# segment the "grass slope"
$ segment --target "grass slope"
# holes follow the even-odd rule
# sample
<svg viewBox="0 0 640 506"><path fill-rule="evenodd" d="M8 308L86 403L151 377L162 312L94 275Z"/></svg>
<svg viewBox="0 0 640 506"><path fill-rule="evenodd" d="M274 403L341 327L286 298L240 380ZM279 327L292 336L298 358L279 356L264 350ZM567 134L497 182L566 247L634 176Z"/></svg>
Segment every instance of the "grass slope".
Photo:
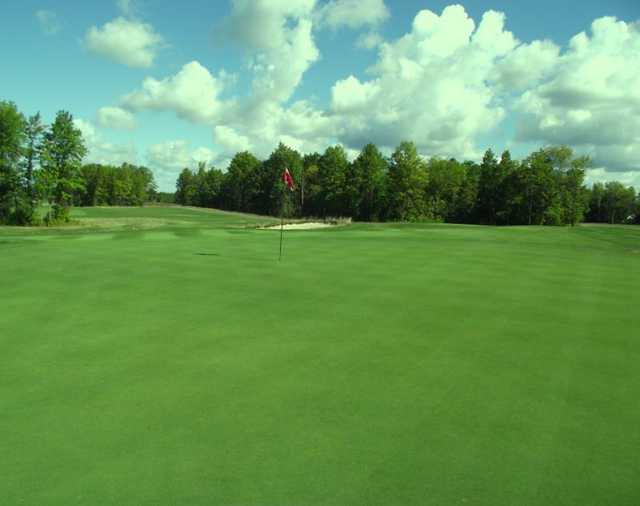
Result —
<svg viewBox="0 0 640 506"><path fill-rule="evenodd" d="M76 217L107 221L105 227L35 231L0 230L0 351L0 503L10 505L356 505L640 505L640 296L640 229L631 227L517 228L435 225L355 225L336 229L286 233L284 262L277 263L278 232L241 228L262 218L177 208L77 209Z"/></svg>

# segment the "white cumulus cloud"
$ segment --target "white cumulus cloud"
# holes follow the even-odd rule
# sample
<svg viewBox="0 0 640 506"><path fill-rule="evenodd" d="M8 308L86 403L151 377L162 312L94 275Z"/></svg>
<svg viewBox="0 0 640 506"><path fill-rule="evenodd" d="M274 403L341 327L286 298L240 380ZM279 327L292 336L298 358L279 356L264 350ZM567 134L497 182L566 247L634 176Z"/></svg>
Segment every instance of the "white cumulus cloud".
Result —
<svg viewBox="0 0 640 506"><path fill-rule="evenodd" d="M199 162L204 162L208 166L216 157L215 153L210 149L205 147L200 147L192 151L189 142L185 140L174 140L160 143L149 146L146 153L146 157L149 168L154 172L155 179L159 188L163 188L170 189L175 187L175 182L179 174L184 168L195 169Z"/></svg>
<svg viewBox="0 0 640 506"><path fill-rule="evenodd" d="M593 157L595 166L602 166L614 171L640 170L640 32L637 25L629 24L611 17L604 17L593 21L590 36L585 31L573 37L567 50L557 58L554 66L546 72L547 78L524 92L516 104L516 110L521 113L518 136L519 140L556 144L568 144Z"/></svg>
<svg viewBox="0 0 640 506"><path fill-rule="evenodd" d="M91 26L87 32L84 39L86 47L91 51L114 61L131 67L144 68L150 67L153 63L159 48L163 41L162 37L156 33L151 25L141 22L128 20L123 17L119 17L106 23L101 27Z"/></svg>
<svg viewBox="0 0 640 506"><path fill-rule="evenodd" d="M203 146L191 152L189 142L185 140L176 140L155 144L148 147L147 154L147 159L158 168L175 171L179 171L185 168L193 168L194 163L201 162L208 163L215 158L213 151Z"/></svg>
<svg viewBox="0 0 640 506"><path fill-rule="evenodd" d="M313 63L317 61L320 55L315 43L312 32L313 24L312 18L315 0L234 0L232 13L226 22L226 31L231 38L246 48L250 55L249 68L253 74L253 95L257 101L271 100L280 102L288 99L299 84L303 75Z"/></svg>
<svg viewBox="0 0 640 506"><path fill-rule="evenodd" d="M594 21L590 34L577 34L566 49L549 40L520 41L508 29L505 14L489 10L476 22L461 5L451 5L439 13L424 9L417 13L407 33L386 42L377 33L378 26L387 16L383 1L368 3L378 9L356 13L356 3L347 1L283 0L233 0L231 13L221 32L244 48L251 89L248 96L234 95L225 71L212 72L196 61L186 64L177 74L160 79L148 77L138 89L122 98L121 105L129 111L148 110L171 111L186 120L211 126L215 146L221 150L216 160L226 159L237 151L248 149L264 158L282 141L304 152L324 150L328 145L340 143L352 154L371 141L387 153L403 140L415 140L422 154L478 160L486 147L486 139L498 130L507 116L518 124L518 137L505 142L519 146L565 143L594 159L594 167L628 172L640 167L640 58L639 25L605 17ZM376 62L364 74L346 73L332 85L330 104L323 108L311 99L293 98L308 71L322 57L314 39L319 27L364 27L358 45L379 48ZM174 159L182 166L193 152L179 144L173 146ZM359 21L345 17L329 23L337 9L360 16Z"/></svg>
<svg viewBox="0 0 640 506"><path fill-rule="evenodd" d="M446 7L440 15L427 10L420 11L415 17L411 31L398 39L381 45L379 59L370 70L374 77L363 81L354 76L338 81L332 88L331 110L339 117L339 139L352 148L358 148L370 141L390 149L405 139L414 140L423 153L476 159L480 151L475 145L476 137L490 131L505 117L505 110L498 99L496 90L489 83L498 62L518 45L515 37L504 28L504 15L493 11L486 12L478 27L461 5Z"/></svg>
<svg viewBox="0 0 640 506"><path fill-rule="evenodd" d="M214 142L223 148L226 153L233 154L237 152L247 151L251 149L251 144L248 137L240 134L234 129L228 126L221 125L214 128Z"/></svg>
<svg viewBox="0 0 640 506"><path fill-rule="evenodd" d="M96 163L119 166L124 163L137 163L137 149L133 143L124 144L116 144L105 141L102 136L91 122L78 118L74 119L74 126L80 130L86 147L88 151L87 155L84 160L85 163Z"/></svg>
<svg viewBox="0 0 640 506"><path fill-rule="evenodd" d="M136 124L134 116L130 112L118 107L113 107L107 106L99 109L97 113L97 121L99 126L104 127L118 129L125 129L130 130L135 128Z"/></svg>
<svg viewBox="0 0 640 506"><path fill-rule="evenodd" d="M327 26L334 29L341 27L346 27L354 29L367 25L378 25L387 19L390 14L383 0L331 0L317 9L316 16L320 26Z"/></svg>
<svg viewBox="0 0 640 506"><path fill-rule="evenodd" d="M174 111L181 118L196 122L208 123L214 121L222 111L223 104L218 97L224 88L225 79L224 74L216 78L204 67L195 60L183 66L177 74L160 80L150 77L145 79L141 88L124 96L121 101L124 107L136 111L147 110Z"/></svg>
<svg viewBox="0 0 640 506"><path fill-rule="evenodd" d="M372 31L361 34L356 41L356 47L363 49L372 49L378 47L383 41L382 36L378 33L374 31Z"/></svg>

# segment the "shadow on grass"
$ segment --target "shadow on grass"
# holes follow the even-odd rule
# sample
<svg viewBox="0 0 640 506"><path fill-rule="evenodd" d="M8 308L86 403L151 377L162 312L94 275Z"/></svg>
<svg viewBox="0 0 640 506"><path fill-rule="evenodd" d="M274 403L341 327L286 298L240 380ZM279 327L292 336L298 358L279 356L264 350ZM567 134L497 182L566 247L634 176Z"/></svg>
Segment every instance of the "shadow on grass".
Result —
<svg viewBox="0 0 640 506"><path fill-rule="evenodd" d="M213 256L218 257L222 256L218 253L202 252L197 252L193 254L199 256Z"/></svg>

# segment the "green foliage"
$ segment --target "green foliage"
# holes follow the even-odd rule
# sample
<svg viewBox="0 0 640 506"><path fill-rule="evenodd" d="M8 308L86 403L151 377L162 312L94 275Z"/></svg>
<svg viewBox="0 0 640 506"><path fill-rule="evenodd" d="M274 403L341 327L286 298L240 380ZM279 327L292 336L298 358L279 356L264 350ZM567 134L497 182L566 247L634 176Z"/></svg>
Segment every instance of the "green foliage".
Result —
<svg viewBox="0 0 640 506"><path fill-rule="evenodd" d="M304 155L281 143L266 161L262 161L247 151L235 155L226 172L200 164L195 171L185 167L177 178L175 194L157 192L152 171L145 167L124 163L119 167L97 164L81 165L86 152L81 133L74 125L72 115L62 110L47 129L38 113L26 119L12 102L0 101L0 223L26 225L38 222L36 210L41 202L50 210L44 219L47 223L68 221L70 206L139 206L148 201L167 202L271 215L304 216L344 216L359 221L417 221L427 219L450 222L504 225L532 224L575 225L583 221L614 223L640 223L640 198L633 189L616 182L596 183L590 190L585 187L585 172L590 162L587 157L575 157L568 146L551 146L540 149L519 162L512 159L509 151L503 152L499 162L491 149L486 151L481 164L436 158L426 161L421 158L414 143L402 142L387 160L374 144L367 144L356 159L350 162L342 145L329 147L324 152ZM285 168L289 169L296 184L295 192L284 191L281 175Z"/></svg>
<svg viewBox="0 0 640 506"><path fill-rule="evenodd" d="M286 216L293 216L298 215L301 208L301 188L299 182L303 167L302 157L297 151L281 143L278 147L261 166L258 181L258 194L256 212L275 216L280 214L286 204L284 211ZM282 174L285 168L289 170L296 184L296 189L292 192L287 189L282 180Z"/></svg>
<svg viewBox="0 0 640 506"><path fill-rule="evenodd" d="M459 162L454 159L447 160L432 158L428 163L428 170L429 178L426 189L426 200L430 215L438 221L459 222L469 221L465 215L472 211L477 197L477 182L471 166Z"/></svg>
<svg viewBox="0 0 640 506"><path fill-rule="evenodd" d="M605 184L604 199L605 214L609 223L625 223L631 221L635 205L635 191L633 187L625 187L621 182L608 182Z"/></svg>
<svg viewBox="0 0 640 506"><path fill-rule="evenodd" d="M342 216L348 209L348 190L346 186L347 178L347 172L349 165L345 150L341 145L328 147L318 160L318 177L320 188L320 205L319 214L324 217L329 216Z"/></svg>
<svg viewBox="0 0 640 506"><path fill-rule="evenodd" d="M303 169L300 178L301 202L301 214L305 216L321 216L321 210L324 207L322 203L322 184L320 174L319 162L322 155L318 153L313 153L303 156Z"/></svg>
<svg viewBox="0 0 640 506"><path fill-rule="evenodd" d="M83 181L80 173L82 160L87 151L84 144L80 130L74 126L72 115L65 111L59 111L54 122L44 134L40 158L41 169L40 186L44 193L44 197L52 203L52 210L47 216L47 222L68 222L70 209L74 193L83 188Z"/></svg>
<svg viewBox="0 0 640 506"><path fill-rule="evenodd" d="M621 183L620 182L595 183L590 191L586 191L586 199L588 203L588 209L586 215L587 221L601 223L636 223L640 222L640 195L636 195L634 187L626 187Z"/></svg>
<svg viewBox="0 0 640 506"><path fill-rule="evenodd" d="M155 184L152 171L144 166L140 167L124 163L120 167L98 164L85 164L80 171L81 184L74 193L74 204L84 206L140 206L152 199L155 191Z"/></svg>
<svg viewBox="0 0 640 506"><path fill-rule="evenodd" d="M362 221L377 221L384 218L387 197L386 190L386 180L388 172L388 163L376 146L372 144L367 144L356 159L348 166L345 184L345 192L347 197L349 213L354 219Z"/></svg>
<svg viewBox="0 0 640 506"><path fill-rule="evenodd" d="M23 116L12 102L0 101L0 224L6 224L23 225L31 223L33 216L33 208L26 183L24 168L22 161L27 124Z"/></svg>
<svg viewBox="0 0 640 506"><path fill-rule="evenodd" d="M224 180L224 174L220 170L213 168L207 170L204 163L200 163L197 172L193 172L187 168L183 169L178 178L177 189L175 196L175 202L182 205L204 207L224 207L222 196Z"/></svg>
<svg viewBox="0 0 640 506"><path fill-rule="evenodd" d="M34 211L37 204L38 197L35 182L35 171L39 162L41 146L44 133L46 129L45 125L42 123L40 114L39 112L34 115L29 117L25 126L25 130L26 144L23 150L23 160L25 184L25 189L29 199L31 207Z"/></svg>
<svg viewBox="0 0 640 506"><path fill-rule="evenodd" d="M260 160L250 153L245 151L236 154L231 161L226 174L223 178L221 191L223 195L223 207L227 209L236 210L243 210L256 213L258 204L257 197L259 194L259 180L261 164Z"/></svg>
<svg viewBox="0 0 640 506"><path fill-rule="evenodd" d="M418 154L416 145L411 142L402 142L392 154L388 174L387 189L389 202L388 215L392 220L401 221L418 221L429 217L425 194L428 178L426 163Z"/></svg>
<svg viewBox="0 0 640 506"><path fill-rule="evenodd" d="M501 225L575 225L586 219L592 221L628 222L636 220L638 212L634 193L611 184L605 195L605 185L597 185L590 191L584 186L585 170L591 161L586 157L574 157L572 150L565 146L551 146L536 151L521 161L513 160L509 151L503 151L499 161L491 150L487 150L481 164L436 158L425 161L419 156L415 144L406 142L399 145L388 161L373 144L366 145L353 163L348 161L344 148L337 146L328 147L323 154L313 153L301 157L298 152L281 144L264 163L248 152L238 153L233 159L226 173L218 172L215 177L201 167L196 173L186 169L178 177L176 199L179 203L263 214L279 215L283 208L286 216L346 216L358 221L415 221L427 219L459 223L478 223ZM289 168L296 182L296 191L283 193L281 175L285 167Z"/></svg>

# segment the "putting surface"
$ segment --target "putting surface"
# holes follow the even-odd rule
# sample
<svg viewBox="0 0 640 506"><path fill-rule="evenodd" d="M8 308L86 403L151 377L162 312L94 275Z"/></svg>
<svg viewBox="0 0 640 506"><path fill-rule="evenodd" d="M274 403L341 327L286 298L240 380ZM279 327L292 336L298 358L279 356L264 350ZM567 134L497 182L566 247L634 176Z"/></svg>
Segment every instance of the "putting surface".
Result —
<svg viewBox="0 0 640 506"><path fill-rule="evenodd" d="M8 505L210 505L239 506L373 505L639 505L640 496L640 227L492 228L478 226L369 224L285 233L285 259L278 263L279 232L242 227L268 219L180 208L129 209L79 209L74 212L93 226L63 230L0 230L0 503Z"/></svg>

